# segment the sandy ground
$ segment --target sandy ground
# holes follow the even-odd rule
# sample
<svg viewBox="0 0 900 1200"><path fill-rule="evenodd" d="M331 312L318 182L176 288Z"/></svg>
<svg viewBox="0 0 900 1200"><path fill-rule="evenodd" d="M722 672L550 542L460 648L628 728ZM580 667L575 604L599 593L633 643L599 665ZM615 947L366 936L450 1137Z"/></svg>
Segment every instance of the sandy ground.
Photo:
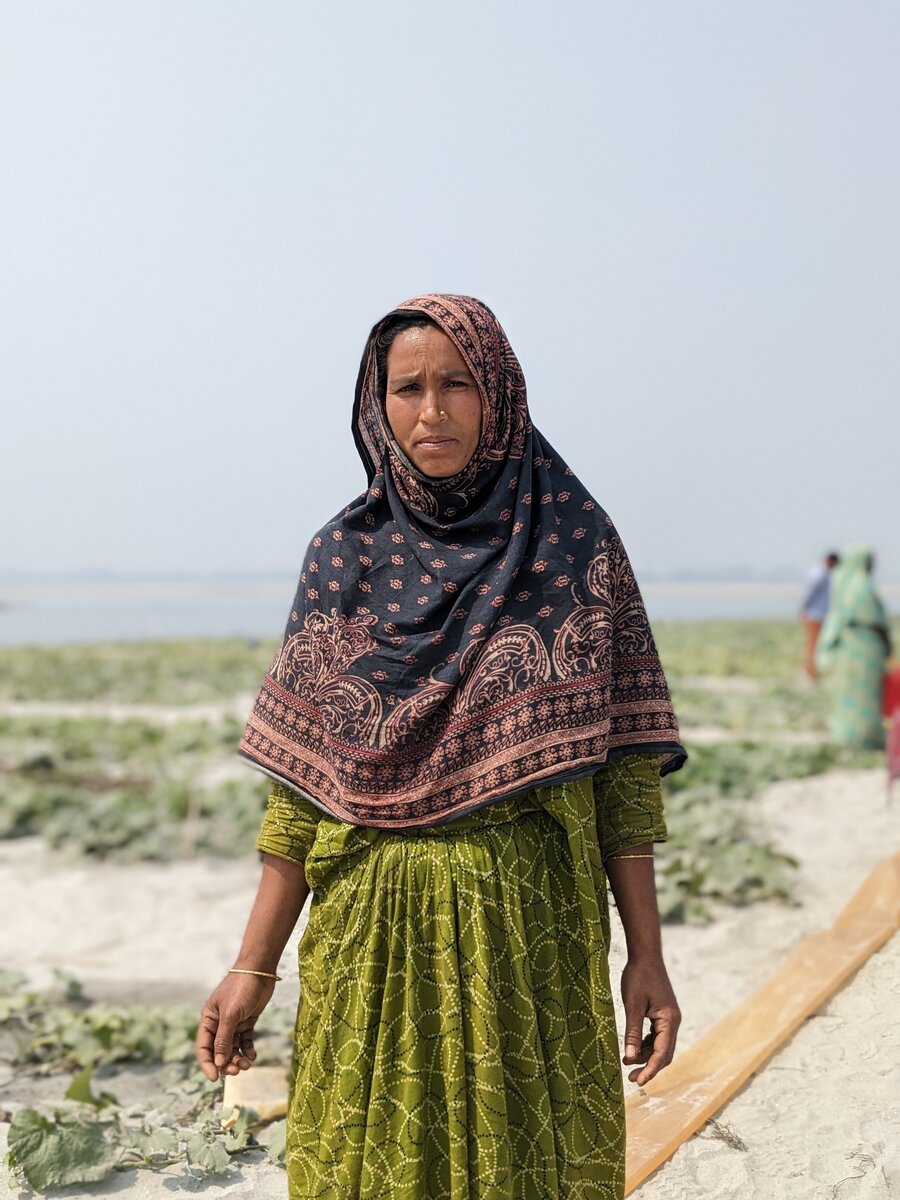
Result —
<svg viewBox="0 0 900 1200"><path fill-rule="evenodd" d="M634 1193L641 1200L680 1200L697 1197L731 1200L837 1200L900 1197L900 1086L896 1083L900 1055L900 1026L896 1019L900 994L900 935L895 935L823 1008L803 1026L717 1116L718 1128L709 1127L683 1145L673 1158ZM837 772L826 777L782 783L770 789L762 799L763 814L781 847L801 860L797 908L771 904L724 911L710 927L666 927L665 955L684 1016L680 1044L684 1048L758 988L804 935L830 925L872 868L899 845L900 804L887 805L883 772ZM624 961L620 940L612 954L613 970Z"/></svg>
<svg viewBox="0 0 900 1200"><path fill-rule="evenodd" d="M848 1200L900 1196L900 1090L895 1079L900 1056L900 938L895 936L740 1092L711 1125L694 1138L634 1194L641 1200L677 1200L703 1196L723 1200ZM34 986L50 985L54 966L75 973L94 997L135 1001L185 1001L199 1005L234 957L260 870L256 861L113 865L70 862L35 841L0 842L0 890L17 901L0 931L0 965L24 971ZM763 982L802 935L830 924L873 866L898 845L900 796L888 807L882 772L844 772L775 786L761 799L762 812L779 844L801 860L797 907L769 904L721 911L711 926L666 928L666 958L684 1014L681 1045L687 1046ZM89 1193L162 1200L181 1188L209 1196L284 1197L284 1173L266 1164L250 1164L220 1182L192 1181L182 1170L120 1174ZM275 1002L292 1005L296 989L293 944L286 952ZM5 1107L15 1108L15 1083L2 1081ZM623 963L619 939L611 957L615 976ZM17 1195L5 1188L0 1168L0 1196Z"/></svg>

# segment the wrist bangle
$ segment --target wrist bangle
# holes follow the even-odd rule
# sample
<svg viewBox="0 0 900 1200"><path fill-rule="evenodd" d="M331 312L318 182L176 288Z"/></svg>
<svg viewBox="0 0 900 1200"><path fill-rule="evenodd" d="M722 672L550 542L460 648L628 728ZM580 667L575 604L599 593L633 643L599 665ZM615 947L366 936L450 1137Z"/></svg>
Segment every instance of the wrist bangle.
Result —
<svg viewBox="0 0 900 1200"><path fill-rule="evenodd" d="M231 968L228 973L237 973L272 979L280 982L282 977L277 974L258 970L237 968Z"/></svg>
<svg viewBox="0 0 900 1200"><path fill-rule="evenodd" d="M622 859L653 859L655 855L651 854L628 854L612 855L605 861L618 861Z"/></svg>

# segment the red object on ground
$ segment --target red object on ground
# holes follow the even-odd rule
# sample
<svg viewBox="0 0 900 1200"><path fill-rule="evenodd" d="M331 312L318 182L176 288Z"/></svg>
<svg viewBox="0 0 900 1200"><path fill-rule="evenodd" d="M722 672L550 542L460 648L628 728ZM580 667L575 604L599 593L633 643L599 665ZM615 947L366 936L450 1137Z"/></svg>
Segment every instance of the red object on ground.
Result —
<svg viewBox="0 0 900 1200"><path fill-rule="evenodd" d="M900 778L900 708L896 708L892 715L887 740L887 763L889 788L895 779Z"/></svg>
<svg viewBox="0 0 900 1200"><path fill-rule="evenodd" d="M890 723L887 740L887 761L889 786L900 777L900 667L895 667L886 674L885 678L883 700L883 711Z"/></svg>
<svg viewBox="0 0 900 1200"><path fill-rule="evenodd" d="M900 709L900 667L896 667L886 673L884 682L883 703L883 714L888 718L892 718Z"/></svg>

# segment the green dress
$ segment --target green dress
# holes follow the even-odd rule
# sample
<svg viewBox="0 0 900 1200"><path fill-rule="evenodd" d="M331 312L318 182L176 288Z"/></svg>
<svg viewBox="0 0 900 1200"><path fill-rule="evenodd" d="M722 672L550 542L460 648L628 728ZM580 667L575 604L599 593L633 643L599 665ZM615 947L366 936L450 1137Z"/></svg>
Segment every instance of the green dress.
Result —
<svg viewBox="0 0 900 1200"><path fill-rule="evenodd" d="M831 723L831 739L839 744L859 748L879 749L885 746L885 726L882 710L884 678L891 645L889 620L884 605L875 591L870 569L871 553L866 547L852 546L846 553L833 575L830 608L818 641L817 658L819 668L830 675L833 701Z"/></svg>
<svg viewBox="0 0 900 1200"><path fill-rule="evenodd" d="M624 1190L624 1122L623 1089L607 959L610 928L603 857L623 847L665 838L657 759L629 755L590 779L529 792L432 828L389 832L340 822L279 785L272 790L258 849L303 863L314 896L299 952L301 996L297 1020L286 1159L291 1200L618 1200Z"/></svg>

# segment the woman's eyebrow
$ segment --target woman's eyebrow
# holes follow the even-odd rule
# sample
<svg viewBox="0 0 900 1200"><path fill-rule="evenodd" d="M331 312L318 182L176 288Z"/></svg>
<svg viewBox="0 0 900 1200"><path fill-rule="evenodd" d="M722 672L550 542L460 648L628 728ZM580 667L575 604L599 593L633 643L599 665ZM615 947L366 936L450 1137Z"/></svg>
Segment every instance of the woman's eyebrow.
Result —
<svg viewBox="0 0 900 1200"><path fill-rule="evenodd" d="M403 374L388 374L388 384L393 387L402 386L407 383L416 381L420 378L421 372L415 372ZM473 379L472 373L465 366L444 371L437 372L438 378L442 379L463 378Z"/></svg>

